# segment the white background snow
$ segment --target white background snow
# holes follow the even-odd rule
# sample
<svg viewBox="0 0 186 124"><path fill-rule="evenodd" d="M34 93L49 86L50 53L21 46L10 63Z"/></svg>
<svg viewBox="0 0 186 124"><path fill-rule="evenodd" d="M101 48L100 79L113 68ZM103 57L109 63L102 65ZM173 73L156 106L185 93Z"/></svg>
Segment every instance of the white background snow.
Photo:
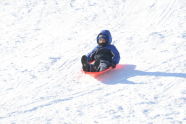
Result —
<svg viewBox="0 0 186 124"><path fill-rule="evenodd" d="M0 123L4 124L105 124L186 124L186 0L0 0ZM113 39L113 44L120 50L121 59L120 63L124 68L112 71L100 78L94 78L81 72L81 56L91 51L96 45L96 36L103 29L110 29Z"/></svg>

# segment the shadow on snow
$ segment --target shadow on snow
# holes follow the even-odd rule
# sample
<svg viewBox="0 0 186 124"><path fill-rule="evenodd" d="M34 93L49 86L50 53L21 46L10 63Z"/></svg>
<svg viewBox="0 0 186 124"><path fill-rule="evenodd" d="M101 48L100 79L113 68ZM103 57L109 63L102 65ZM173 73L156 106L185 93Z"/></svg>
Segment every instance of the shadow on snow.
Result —
<svg viewBox="0 0 186 124"><path fill-rule="evenodd" d="M129 78L137 76L147 76L164 77L173 77L186 78L186 73L175 73L159 72L147 72L138 70L134 70L136 69L136 65L132 65L128 64L122 65L121 64L117 66L116 69L114 69L101 75L97 77L94 77L98 80L106 84L112 85L120 83L125 84L144 84L142 83L138 83L128 80Z"/></svg>

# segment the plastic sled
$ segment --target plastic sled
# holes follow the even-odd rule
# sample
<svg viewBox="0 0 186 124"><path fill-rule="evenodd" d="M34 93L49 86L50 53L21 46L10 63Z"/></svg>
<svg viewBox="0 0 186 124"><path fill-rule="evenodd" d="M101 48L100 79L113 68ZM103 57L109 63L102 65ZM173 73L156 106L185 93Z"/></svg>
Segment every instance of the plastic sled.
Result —
<svg viewBox="0 0 186 124"><path fill-rule="evenodd" d="M121 66L119 63L118 66L117 64L115 68L113 68L111 67L103 71L99 72L86 72L82 70L82 72L93 77L97 77L102 75L112 70L114 70L120 68Z"/></svg>

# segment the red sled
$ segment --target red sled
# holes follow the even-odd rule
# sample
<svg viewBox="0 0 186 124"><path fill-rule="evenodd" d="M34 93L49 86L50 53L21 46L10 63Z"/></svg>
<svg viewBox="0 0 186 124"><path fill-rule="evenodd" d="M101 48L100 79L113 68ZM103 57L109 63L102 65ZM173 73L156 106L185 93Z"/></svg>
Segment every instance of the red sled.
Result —
<svg viewBox="0 0 186 124"><path fill-rule="evenodd" d="M118 65L120 64L116 65L116 67L114 68L111 67L103 71L99 72L86 72L82 70L82 72L93 77L97 77L102 75L112 70L119 69L117 68L122 68L122 65Z"/></svg>

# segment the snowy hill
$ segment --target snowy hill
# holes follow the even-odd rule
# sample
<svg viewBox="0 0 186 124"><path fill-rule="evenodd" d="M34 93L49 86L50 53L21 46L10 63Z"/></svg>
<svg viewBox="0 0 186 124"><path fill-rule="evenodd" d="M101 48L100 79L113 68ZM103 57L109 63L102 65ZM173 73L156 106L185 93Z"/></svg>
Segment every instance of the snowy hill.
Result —
<svg viewBox="0 0 186 124"><path fill-rule="evenodd" d="M2 0L0 2L0 92L0 123L3 124L91 124L182 124L186 123L186 21L186 0L81 0ZM91 51L96 45L96 37L102 29L110 29L113 39L113 44L120 50L122 68L110 72L102 77L96 78L81 73L81 64L80 60L81 56Z"/></svg>

